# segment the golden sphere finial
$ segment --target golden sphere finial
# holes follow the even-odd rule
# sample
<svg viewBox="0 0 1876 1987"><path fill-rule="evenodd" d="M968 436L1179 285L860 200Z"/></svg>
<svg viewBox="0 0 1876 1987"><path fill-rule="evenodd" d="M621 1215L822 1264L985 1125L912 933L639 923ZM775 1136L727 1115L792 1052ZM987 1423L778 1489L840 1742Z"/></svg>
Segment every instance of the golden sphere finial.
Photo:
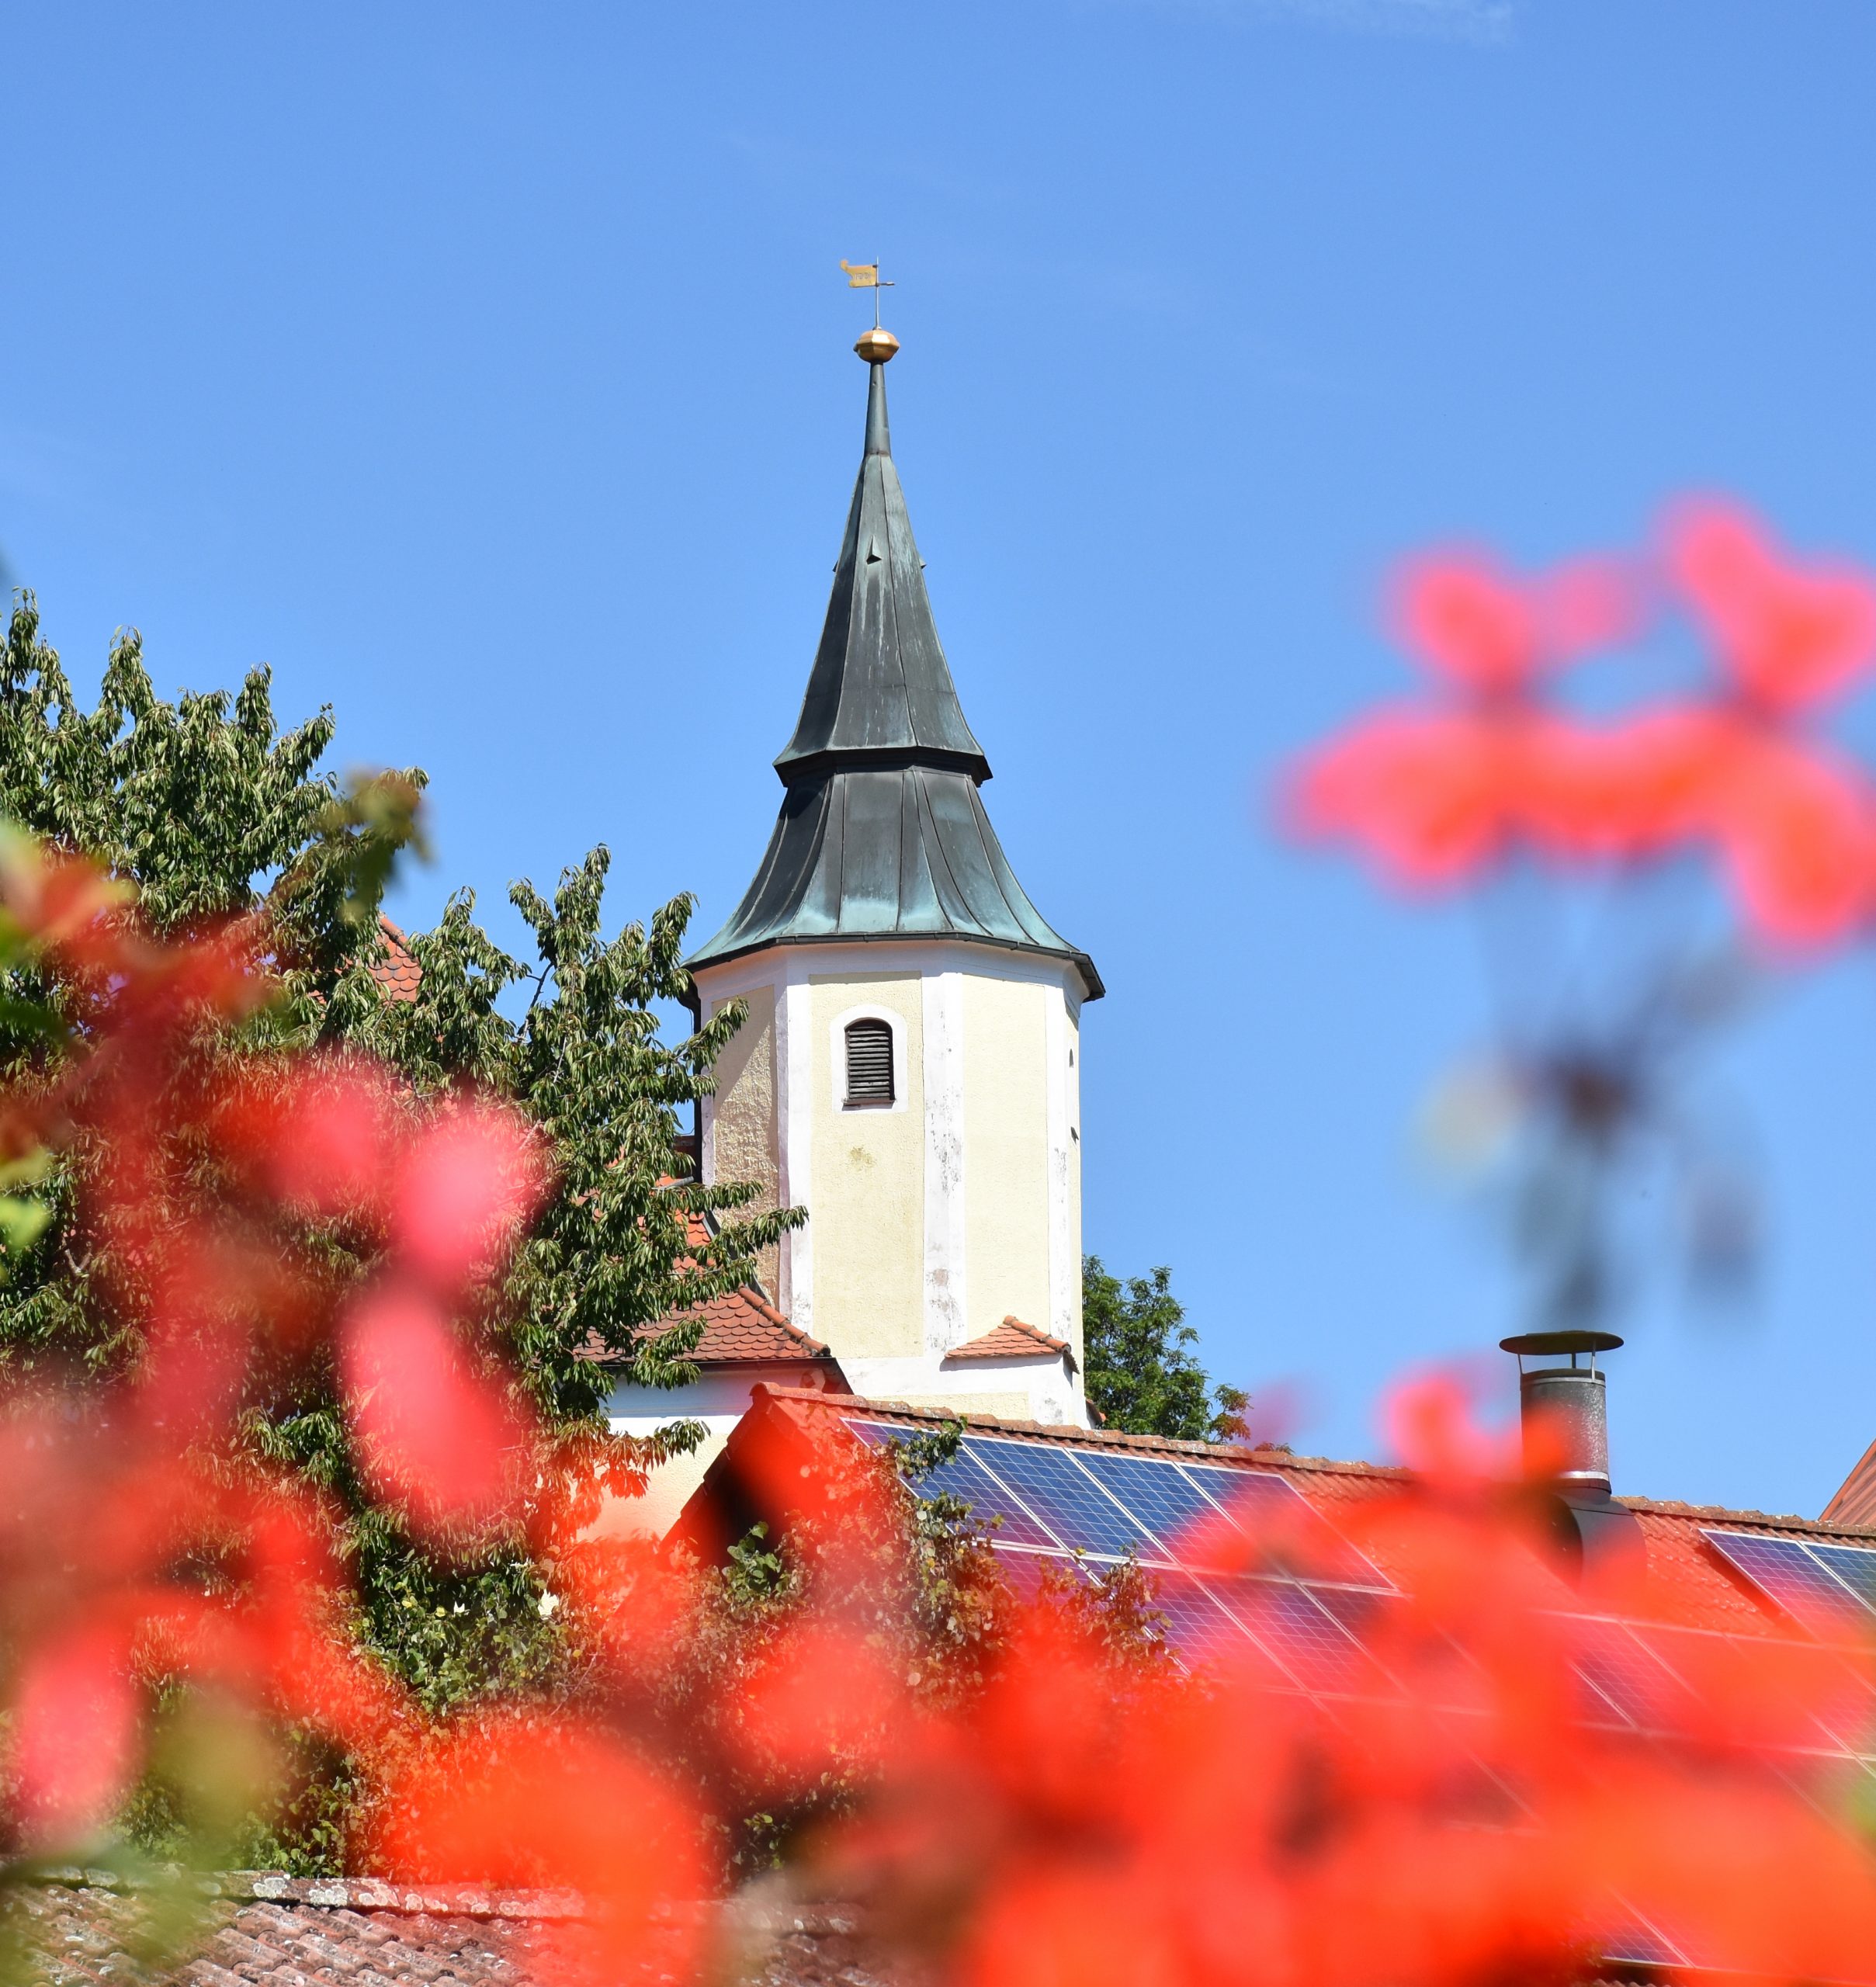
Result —
<svg viewBox="0 0 1876 1987"><path fill-rule="evenodd" d="M900 349L900 342L892 333L876 325L865 332L855 343L854 349L857 354L869 364L888 362Z"/></svg>

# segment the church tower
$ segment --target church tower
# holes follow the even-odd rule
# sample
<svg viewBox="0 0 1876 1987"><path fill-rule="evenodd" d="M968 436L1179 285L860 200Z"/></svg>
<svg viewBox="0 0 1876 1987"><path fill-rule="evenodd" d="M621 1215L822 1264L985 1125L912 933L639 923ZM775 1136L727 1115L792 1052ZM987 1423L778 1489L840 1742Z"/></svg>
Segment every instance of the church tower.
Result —
<svg viewBox="0 0 1876 1987"><path fill-rule="evenodd" d="M898 342L876 328L855 346L869 369L864 448L823 632L793 736L774 764L785 789L779 817L756 876L728 923L688 961L706 1013L740 997L751 1016L722 1063L702 1122L704 1176L760 1181L771 1203L806 1205L809 1222L782 1243L771 1292L796 1329L824 1343L858 1393L1058 1423L1087 1423L1081 1378L1080 1014L1104 990L1091 961L1045 923L1015 877L987 817L980 790L991 770L962 711L938 634L890 446L884 373Z"/></svg>

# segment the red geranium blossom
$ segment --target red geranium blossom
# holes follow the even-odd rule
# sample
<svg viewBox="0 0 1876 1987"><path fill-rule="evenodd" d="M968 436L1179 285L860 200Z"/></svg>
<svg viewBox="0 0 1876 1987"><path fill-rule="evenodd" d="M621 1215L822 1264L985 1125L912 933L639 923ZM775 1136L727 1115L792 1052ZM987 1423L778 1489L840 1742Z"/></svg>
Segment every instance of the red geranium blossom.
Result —
<svg viewBox="0 0 1876 1987"><path fill-rule="evenodd" d="M1867 670L1876 655L1876 587L1866 574L1846 565L1821 562L1801 566L1786 559L1760 524L1735 505L1709 500L1685 505L1670 515L1665 534L1667 570L1711 637L1719 661L1741 693L1768 713L1783 715L1819 702Z"/></svg>

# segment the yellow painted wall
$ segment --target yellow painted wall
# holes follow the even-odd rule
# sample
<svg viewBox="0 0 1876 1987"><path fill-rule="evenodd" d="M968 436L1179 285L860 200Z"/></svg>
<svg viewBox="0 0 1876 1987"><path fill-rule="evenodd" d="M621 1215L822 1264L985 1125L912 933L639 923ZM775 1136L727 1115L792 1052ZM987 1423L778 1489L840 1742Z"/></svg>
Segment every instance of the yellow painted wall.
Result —
<svg viewBox="0 0 1876 1987"><path fill-rule="evenodd" d="M963 984L964 1089L967 1336L980 1336L1011 1314L1047 1330L1049 1319L1046 1008L1050 993L1039 984L966 976Z"/></svg>
<svg viewBox="0 0 1876 1987"><path fill-rule="evenodd" d="M905 1396L904 1404L910 1407L954 1412L961 1414L987 1414L1020 1421L1032 1418L1032 1404L1027 1392L1016 1391L1005 1392L972 1393L962 1392L938 1396L914 1395Z"/></svg>
<svg viewBox="0 0 1876 1987"><path fill-rule="evenodd" d="M843 1354L856 1358L917 1355L924 1350L924 1145L921 983L917 974L909 973L810 978L813 1125L811 1205L814 1237L813 1334ZM837 1103L830 1035L837 1016L855 1007L874 1007L892 1014L904 1035L904 1109L843 1110Z"/></svg>
<svg viewBox="0 0 1876 1987"><path fill-rule="evenodd" d="M756 1181L761 1189L749 1212L770 1211L778 1205L780 1173L776 1097L776 1038L774 991L765 985L753 988L740 996L748 1003L749 1016L717 1063L714 1112L715 1178L725 1182ZM778 1288L778 1251L772 1246L758 1257L758 1273L765 1288L772 1295ZM711 1004L713 1014L726 1003L727 997Z"/></svg>

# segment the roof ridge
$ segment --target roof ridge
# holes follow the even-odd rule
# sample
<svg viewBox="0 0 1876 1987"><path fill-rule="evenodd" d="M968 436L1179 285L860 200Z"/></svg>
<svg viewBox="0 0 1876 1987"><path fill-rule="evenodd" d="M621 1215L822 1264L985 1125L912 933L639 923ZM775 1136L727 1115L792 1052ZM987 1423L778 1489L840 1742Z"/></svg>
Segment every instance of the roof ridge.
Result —
<svg viewBox="0 0 1876 1987"><path fill-rule="evenodd" d="M783 1401L797 1401L831 1411L865 1410L931 1424L959 1420L1004 1434L1177 1455L1213 1462L1329 1476L1367 1478L1385 1482L1413 1482L1418 1473L1403 1465L1295 1455L1288 1450L1137 1434L1127 1431L1036 1423L976 1412L955 1412L868 1397L831 1396L810 1389L769 1386L765 1391ZM1876 1527L1850 1526L1793 1515L1618 1494L1614 1501L1638 1513L1675 1520L1750 1525L1860 1541L1876 1540Z"/></svg>

